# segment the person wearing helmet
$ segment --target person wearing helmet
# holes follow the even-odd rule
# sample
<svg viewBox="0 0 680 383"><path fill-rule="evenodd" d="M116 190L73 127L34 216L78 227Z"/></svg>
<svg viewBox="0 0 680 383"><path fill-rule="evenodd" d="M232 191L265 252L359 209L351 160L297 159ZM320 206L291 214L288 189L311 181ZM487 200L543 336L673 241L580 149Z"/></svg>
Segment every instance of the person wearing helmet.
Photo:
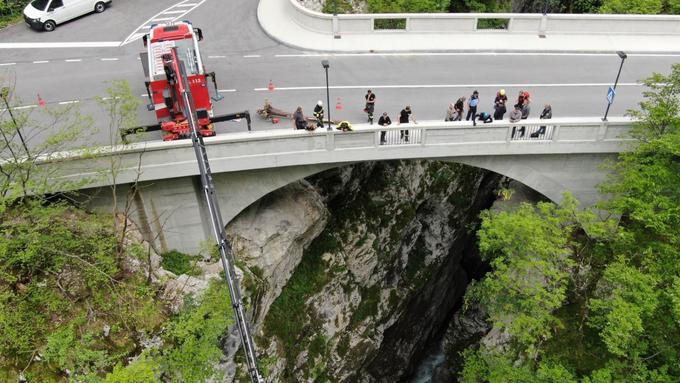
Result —
<svg viewBox="0 0 680 383"><path fill-rule="evenodd" d="M365 100L366 102L364 111L367 113L368 117L368 122L373 125L373 117L375 102L375 95L369 88L366 95L365 96Z"/></svg>
<svg viewBox="0 0 680 383"><path fill-rule="evenodd" d="M324 122L324 112L323 103L320 99L316 105L313 112L314 116L316 119L318 128L323 128Z"/></svg>
<svg viewBox="0 0 680 383"><path fill-rule="evenodd" d="M336 128L338 130L340 130L344 132L353 131L352 126L352 124L348 121L341 121Z"/></svg>
<svg viewBox="0 0 680 383"><path fill-rule="evenodd" d="M494 113L493 120L502 120L505 113L506 113L507 109L506 110L507 97L505 93L505 89L500 89L500 91L498 92L494 101Z"/></svg>

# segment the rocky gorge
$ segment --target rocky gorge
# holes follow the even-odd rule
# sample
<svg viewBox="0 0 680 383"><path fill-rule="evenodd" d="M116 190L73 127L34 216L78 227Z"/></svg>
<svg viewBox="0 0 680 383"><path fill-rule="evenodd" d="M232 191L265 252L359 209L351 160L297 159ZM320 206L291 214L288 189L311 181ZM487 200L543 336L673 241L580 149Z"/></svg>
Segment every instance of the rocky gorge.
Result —
<svg viewBox="0 0 680 383"><path fill-rule="evenodd" d="M459 323L486 324L460 313L461 299L470 280L484 275L485 267L477 253L475 232L480 211L493 205L502 177L494 173L454 163L430 161L395 161L351 165L327 171L277 190L246 209L227 226L239 268L243 271L243 284L247 304L252 311L258 351L263 355L262 368L271 382L410 382L421 362L441 339L459 339L464 343L482 337L473 330L461 330L465 334L451 334ZM446 381L456 369L455 361L447 360L437 374ZM233 355L237 341L233 339L224 346L228 355ZM246 376L235 376L237 382Z"/></svg>

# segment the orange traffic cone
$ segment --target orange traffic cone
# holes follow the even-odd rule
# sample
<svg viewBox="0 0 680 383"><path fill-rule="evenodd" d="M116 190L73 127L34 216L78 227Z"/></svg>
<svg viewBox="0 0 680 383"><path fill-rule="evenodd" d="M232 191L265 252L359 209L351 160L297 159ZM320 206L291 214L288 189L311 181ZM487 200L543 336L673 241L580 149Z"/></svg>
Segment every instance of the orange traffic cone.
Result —
<svg viewBox="0 0 680 383"><path fill-rule="evenodd" d="M270 79L270 81L267 88L269 90L267 91L273 92L275 89L275 87L272 81Z"/></svg>
<svg viewBox="0 0 680 383"><path fill-rule="evenodd" d="M42 99L39 93L37 95L38 104L40 107L44 107L46 106L46 102Z"/></svg>
<svg viewBox="0 0 680 383"><path fill-rule="evenodd" d="M339 96L337 99L336 106L336 110L342 110L343 108L343 106L341 102L341 98Z"/></svg>

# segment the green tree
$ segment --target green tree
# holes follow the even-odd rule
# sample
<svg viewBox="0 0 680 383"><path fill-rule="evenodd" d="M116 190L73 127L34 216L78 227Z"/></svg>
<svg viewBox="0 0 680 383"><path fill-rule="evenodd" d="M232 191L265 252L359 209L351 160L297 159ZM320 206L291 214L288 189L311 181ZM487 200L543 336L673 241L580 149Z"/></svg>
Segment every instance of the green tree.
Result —
<svg viewBox="0 0 680 383"><path fill-rule="evenodd" d="M160 368L159 362L153 358L145 354L143 354L126 367L121 364L116 365L111 373L106 376L102 383L156 383L160 382L159 376Z"/></svg>
<svg viewBox="0 0 680 383"><path fill-rule="evenodd" d="M546 339L544 347L535 349L537 353L518 353L517 349L503 344L466 352L463 381L500 382L514 381L533 382L579 380L583 383L622 382L677 382L680 377L680 223L680 65L674 65L669 75L655 74L645 81L647 87L639 110L630 114L639 119L631 133L637 139L629 151L621 153L618 162L611 167L614 176L601 188L611 199L601 202L600 208L619 218L617 227L595 221L592 213L579 213L563 206L536 217L528 206L509 213L487 213L480 234L480 248L485 256L491 255L492 272L472 288L467 298L478 298L496 324L496 331L504 329L511 335L509 345L540 344L540 339ZM567 270L542 256L542 252L559 254L560 249L568 249L571 268ZM570 274L566 292L563 284L555 285L554 275L563 276L565 272ZM527 238L520 229L506 227L535 227L533 234L539 238ZM553 276L544 281L535 278L535 274ZM520 329L513 330L512 324L519 319ZM541 225L548 225L554 229L541 229ZM522 286L520 293L512 289ZM581 352L585 345L590 352ZM555 335L552 339L541 334Z"/></svg>
<svg viewBox="0 0 680 383"><path fill-rule="evenodd" d="M602 5L599 10L600 13L615 14L657 14L661 12L663 7L663 0L603 0Z"/></svg>
<svg viewBox="0 0 680 383"><path fill-rule="evenodd" d="M559 322L553 314L554 310L562 306L565 300L570 268L574 266L571 257L573 250L568 238L576 228L575 215L576 201L568 195L561 207L548 203L540 203L535 207L524 203L512 212L486 212L482 214L482 224L478 233L480 250L483 258L491 264L493 270L482 280L471 285L466 299L477 301L482 304L495 326L502 330L508 331L518 345L518 354L525 358L535 359L541 343L552 336L554 326L559 326Z"/></svg>

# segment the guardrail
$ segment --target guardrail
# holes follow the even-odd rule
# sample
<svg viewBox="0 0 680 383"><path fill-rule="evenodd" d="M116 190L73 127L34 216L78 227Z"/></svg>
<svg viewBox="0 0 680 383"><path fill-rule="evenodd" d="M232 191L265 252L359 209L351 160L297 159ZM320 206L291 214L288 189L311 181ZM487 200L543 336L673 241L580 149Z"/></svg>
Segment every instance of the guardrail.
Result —
<svg viewBox="0 0 680 383"><path fill-rule="evenodd" d="M397 32L435 33L470 32L499 33L580 34L623 34L646 35L680 35L680 16L660 15L622 15L600 14L544 14L486 13L437 13L419 14L397 13L375 14L345 14L333 15L316 12L304 7L296 0L279 0L286 2L286 11L289 17L302 27L313 32L332 34L337 38L344 34L355 34Z"/></svg>
<svg viewBox="0 0 680 383"><path fill-rule="evenodd" d="M424 121L417 124L406 124L383 127L363 124L355 126L356 130L348 132L319 130L311 132L296 130L280 130L223 134L205 140L213 173L329 163L347 163L372 160L443 158L537 154L616 153L624 150L632 120L624 118L613 118L604 123L598 118L564 118L548 120L529 119L513 124L504 121L474 126L469 122L442 122ZM113 181L105 170L111 168L111 157L115 155L119 168L116 175L116 182L122 184L132 182L191 176L198 174L194 151L189 140L166 142L148 142L116 147L104 147L83 152L58 153L43 162L59 165L54 175L58 179L75 181L86 178L88 187L108 185ZM381 141L384 132L386 140Z"/></svg>

